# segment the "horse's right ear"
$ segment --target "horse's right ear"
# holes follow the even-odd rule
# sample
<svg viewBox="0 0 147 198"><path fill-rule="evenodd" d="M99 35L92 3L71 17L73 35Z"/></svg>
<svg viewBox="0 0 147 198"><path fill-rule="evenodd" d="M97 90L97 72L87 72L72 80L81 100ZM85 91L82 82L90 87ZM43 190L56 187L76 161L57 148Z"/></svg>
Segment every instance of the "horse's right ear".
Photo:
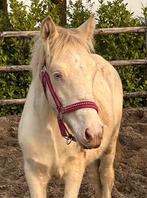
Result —
<svg viewBox="0 0 147 198"><path fill-rule="evenodd" d="M52 39L58 35L57 29L55 24L50 16L49 16L45 18L42 23L41 28L41 35L43 39L43 40L47 40L47 38Z"/></svg>
<svg viewBox="0 0 147 198"><path fill-rule="evenodd" d="M95 20L94 15L91 15L87 21L86 21L81 25L77 28L79 32L82 37L83 40L84 38L86 42L91 42L92 38L93 38L95 27Z"/></svg>

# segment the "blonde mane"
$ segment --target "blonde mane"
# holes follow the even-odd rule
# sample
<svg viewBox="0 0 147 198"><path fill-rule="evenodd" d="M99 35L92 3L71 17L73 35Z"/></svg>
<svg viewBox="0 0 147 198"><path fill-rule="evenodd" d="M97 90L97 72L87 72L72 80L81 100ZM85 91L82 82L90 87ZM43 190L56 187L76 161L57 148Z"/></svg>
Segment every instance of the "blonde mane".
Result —
<svg viewBox="0 0 147 198"><path fill-rule="evenodd" d="M63 52L62 51L68 47L69 48L71 47L76 48L79 50L81 47L86 49L88 53L90 53L94 51L93 42L93 38L91 38L90 37L89 42L86 42L84 38L83 40L77 29L71 28L73 29L68 29L60 27L57 27L58 32L59 34L57 38L51 38L46 41L48 45L49 52L48 52L50 57L53 57L54 55L58 55ZM42 66L43 66L45 59L46 54L45 53L44 41L43 40L41 37L41 33L40 35L37 35L34 39L34 44L32 54L31 66L32 68L33 77L40 72L41 65Z"/></svg>

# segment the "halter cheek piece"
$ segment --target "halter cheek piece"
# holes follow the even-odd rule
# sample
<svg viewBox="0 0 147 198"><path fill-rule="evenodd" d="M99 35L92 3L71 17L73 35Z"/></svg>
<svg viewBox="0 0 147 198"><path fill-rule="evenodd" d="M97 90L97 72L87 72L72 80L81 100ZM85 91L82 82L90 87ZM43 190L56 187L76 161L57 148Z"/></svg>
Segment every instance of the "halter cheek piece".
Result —
<svg viewBox="0 0 147 198"><path fill-rule="evenodd" d="M47 99L47 90L46 92L47 86L49 90L56 106L58 112L57 119L60 131L62 136L66 139L66 143L69 144L72 142L70 141L76 141L73 135L69 133L69 132L65 124L64 125L63 114L68 113L84 108L90 108L95 109L98 113L98 109L97 104L91 101L83 101L79 102L63 107L61 102L56 94L51 82L50 77L48 73L45 64L42 68L41 73L41 78L44 91L46 97Z"/></svg>

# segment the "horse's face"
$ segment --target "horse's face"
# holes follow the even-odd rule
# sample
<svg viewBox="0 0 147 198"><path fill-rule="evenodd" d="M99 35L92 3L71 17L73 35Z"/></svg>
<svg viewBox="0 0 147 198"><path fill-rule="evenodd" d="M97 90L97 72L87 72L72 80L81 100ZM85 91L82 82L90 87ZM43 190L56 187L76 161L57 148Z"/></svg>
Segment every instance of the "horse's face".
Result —
<svg viewBox="0 0 147 198"><path fill-rule="evenodd" d="M63 107L77 102L84 101L91 101L95 102L93 92L93 83L96 72L96 64L94 60L88 51L84 47L78 46L72 46L69 45L57 55L53 57L51 62L47 55L46 60L49 74L54 88L57 95L62 103ZM103 126L98 114L95 109L86 108L80 109L73 112L64 114L64 120L71 130L76 139L79 143L81 145L85 148L95 148L100 146L103 133ZM50 101L52 101L52 106L56 107L55 106L54 102L49 92L47 97L50 97ZM49 22L52 23L52 21ZM48 54L48 52L45 53ZM85 24L88 25L90 24Z"/></svg>
<svg viewBox="0 0 147 198"><path fill-rule="evenodd" d="M65 106L81 101L86 101L86 100L94 102L93 89L93 81L95 76L96 70L96 65L94 61L91 57L89 53L88 53L83 49L78 50L74 49L70 51L68 49L59 56L57 60L54 60L50 66L49 72L52 79L52 83L59 98L63 105ZM64 114L64 120L72 130L76 138L79 143L88 148L100 146L102 135L102 124L96 111L97 110L86 108L86 109L82 109L69 113Z"/></svg>

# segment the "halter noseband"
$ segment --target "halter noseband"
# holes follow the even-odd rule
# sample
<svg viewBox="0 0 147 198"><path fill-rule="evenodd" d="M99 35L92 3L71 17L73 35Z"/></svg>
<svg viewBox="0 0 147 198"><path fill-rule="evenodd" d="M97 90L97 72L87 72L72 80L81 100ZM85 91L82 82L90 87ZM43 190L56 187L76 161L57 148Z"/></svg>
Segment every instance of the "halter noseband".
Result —
<svg viewBox="0 0 147 198"><path fill-rule="evenodd" d="M69 133L69 132L65 124L64 125L63 114L68 113L84 108L90 108L95 109L98 113L98 109L97 104L91 101L83 101L79 102L63 107L61 102L56 94L51 82L50 77L46 69L46 66L43 66L41 72L41 78L44 91L46 97L47 97L46 88L47 87L48 87L52 97L55 103L58 113L57 117L59 128L61 132L61 134L66 140L68 145L69 143L70 145L71 141L75 141L75 139L73 135Z"/></svg>

